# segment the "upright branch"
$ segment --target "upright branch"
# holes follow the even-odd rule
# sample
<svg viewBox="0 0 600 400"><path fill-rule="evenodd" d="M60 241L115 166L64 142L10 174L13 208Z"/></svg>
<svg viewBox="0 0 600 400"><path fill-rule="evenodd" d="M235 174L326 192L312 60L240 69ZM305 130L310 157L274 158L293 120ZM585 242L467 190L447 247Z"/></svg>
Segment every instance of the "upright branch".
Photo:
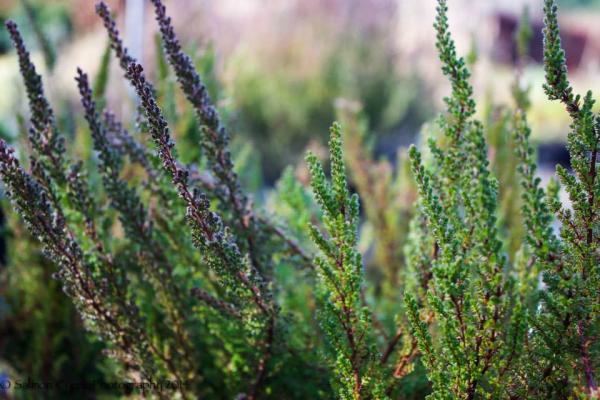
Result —
<svg viewBox="0 0 600 400"><path fill-rule="evenodd" d="M99 240L92 214L95 202L87 193L88 187L79 179L80 171L80 166L74 165L68 170L69 161L65 155L64 137L60 133L56 123L54 113L44 91L42 78L36 71L35 65L31 61L29 53L26 48L17 26L13 21L7 21L6 26L17 51L21 73L29 100L30 118L30 125L28 139L33 151L30 155L30 161L32 173L45 190L57 214L63 219L66 219L61 207L66 198L75 205L76 210L82 215L86 223L85 232L91 239L99 252L104 253L103 247ZM104 258L108 260L109 256L102 254Z"/></svg>
<svg viewBox="0 0 600 400"><path fill-rule="evenodd" d="M452 128L454 135L460 135L464 124L468 118L474 114L475 110L475 102L472 97L473 91L472 87L468 81L470 74L463 57L457 57L454 41L449 30L447 14L448 9L446 1L438 1L437 13L434 25L436 32L436 46L439 58L442 63L442 73L449 78L452 90L452 96L445 98L448 108L448 113L457 119Z"/></svg>
<svg viewBox="0 0 600 400"><path fill-rule="evenodd" d="M202 126L202 130L205 135L200 144L204 151L214 176L227 188L230 201L242 227L249 228L248 224L255 221L245 221L251 211L249 207L248 200L241 190L237 177L233 169L233 165L228 147L230 139L227 130L222 124L219 114L211 99L207 88L197 71L191 58L184 53L171 23L171 18L166 15L166 9L161 0L152 0L155 10L156 19L159 25L165 51L182 90L193 107Z"/></svg>
<svg viewBox="0 0 600 400"><path fill-rule="evenodd" d="M529 233L525 239L534 251L538 263L546 263L553 265L560 261L561 245L554 233L552 225L554 218L548 206L547 196L541 185L541 179L536 175L537 165L535 158L535 152L529 141L531 132L525 114L522 110L517 110L514 119L514 128L515 140L517 145L516 149L520 162L517 169L521 177L521 185L523 189L523 201L522 210L524 221Z"/></svg>
<svg viewBox="0 0 600 400"><path fill-rule="evenodd" d="M181 89L192 106L201 125L202 137L200 143L209 166L221 189L226 189L220 195L226 201L221 205L232 212L232 217L229 224L240 239L237 243L241 250L249 253L251 264L265 276L269 276L271 267L268 258L265 253L266 237L260 220L256 218L248 197L240 187L239 180L234 170L229 148L230 136L222 122L217 109L211 99L207 88L196 69L192 60L182 49L171 22L171 18L167 16L165 7L161 0L152 0L155 10L156 19L160 29L164 49L170 64L173 68Z"/></svg>
<svg viewBox="0 0 600 400"><path fill-rule="evenodd" d="M182 288L171 279L173 269L167 257L160 250L160 246L155 237L152 226L147 217L147 213L136 192L128 186L126 181L122 180L119 176L123 163L120 154L110 143L106 129L100 121L87 74L78 68L78 74L76 78L86 119L90 128L95 150L99 153L99 167L105 188L113 206L120 214L120 220L128 235L136 240L140 245L146 244L151 251L142 250L144 257L148 262L143 263L145 277L152 284L159 303L167 318L169 327L177 344L180 359L184 361L188 376L193 376L194 370L192 355L188 334L184 327L184 317L182 313L185 303L180 293Z"/></svg>
<svg viewBox="0 0 600 400"><path fill-rule="evenodd" d="M120 66L124 73L127 74L129 65L136 61L133 57L129 55L128 49L124 45L120 37L118 29L117 29L115 20L112 18L110 10L106 4L102 0L96 4L96 12L102 20L109 37L111 47L115 53Z"/></svg>
<svg viewBox="0 0 600 400"><path fill-rule="evenodd" d="M64 139L59 133L56 124L54 113L45 94L41 77L37 72L35 66L31 61L30 57L17 26L13 21L9 20L5 24L17 52L21 75L23 79L28 98L31 115L30 119L29 140L38 157L47 166L52 178L63 184L65 180L64 157L65 152Z"/></svg>
<svg viewBox="0 0 600 400"><path fill-rule="evenodd" d="M66 199L75 205L76 210L82 215L86 222L85 232L92 240L98 251L104 253L103 249L98 237L93 217L91 212L94 207L94 200L86 193L88 189L78 178L80 166L75 165L68 169L69 161L65 155L65 141L57 126L54 113L44 91L42 78L36 71L35 65L31 62L30 55L26 48L17 26L13 21L7 21L6 26L17 52L21 73L29 100L30 118L30 125L28 139L33 151L30 155L31 172L44 189L56 212L62 219L66 219L61 207ZM101 254L107 261L110 257L105 254Z"/></svg>
<svg viewBox="0 0 600 400"><path fill-rule="evenodd" d="M555 189L544 205L544 194L536 177L531 147L528 142L529 130L523 117L518 118L516 131L521 159L520 171L525 192L523 210L530 236L530 244L534 248L538 267L542 272L546 288L540 294L541 302L532 320L534 331L532 347L538 358L536 363L544 366L541 381L532 376L528 383L530 392L546 397L562 395L581 385L590 398L599 398L597 373L600 347L597 339L600 328L598 313L598 289L600 282L600 272L597 267L600 263L600 184L597 178L600 135L600 118L592 110L595 101L590 90L583 98L574 92L567 75L566 55L561 43L557 7L554 0L544 0L544 65L546 76L545 91L549 99L563 103L572 120L567 140L567 146L570 155L571 171L557 165L557 175L571 201L571 208L564 207L558 200ZM560 241L554 238L550 224L552 220L546 206L561 222Z"/></svg>
<svg viewBox="0 0 600 400"><path fill-rule="evenodd" d="M439 0L435 25L438 50L442 64L442 71L450 81L453 93L446 100L447 112L440 120L440 127L445 137L438 141L430 140L429 144L433 159L431 167L424 165L420 152L413 145L409 154L420 197L418 205L426 219L430 233L439 249L432 260L431 288L426 306L439 326L440 337L435 339L427 333L426 324L421 323L416 300L412 295L406 298L410 321L434 388L434 395L444 399L449 396L470 399L503 390L502 383L491 378L501 369L503 342L508 339L503 324L511 315L509 306L510 288L505 272L507 261L502 251L502 243L497 226L497 182L490 172L487 157L487 147L481 122L473 119L475 103L472 97L473 91L468 81L469 73L463 58L458 57L448 27L446 0Z"/></svg>
<svg viewBox="0 0 600 400"><path fill-rule="evenodd" d="M98 155L99 163L99 170L102 178L102 182L112 206L119 212L119 217L127 235L140 243L154 243L152 225L148 220L148 214L137 193L120 176L123 160L117 149L110 143L108 133L105 127L100 121L96 106L90 86L88 76L82 70L78 68L77 82L82 104L91 134L94 148ZM157 255L157 262L164 265L156 270L162 270L166 275L158 280L162 281L171 273L171 268L165 260L164 256ZM155 243L149 247L158 250L159 246Z"/></svg>
<svg viewBox="0 0 600 400"><path fill-rule="evenodd" d="M314 261L319 274L321 303L322 325L333 348L337 353L331 356L335 359L335 384L340 398L356 399L381 398L385 396L382 390L384 381L377 381L381 376L379 358L373 339L373 331L369 309L362 305L360 296L363 277L361 254L356 250L359 218L359 200L356 194L351 195L348 188L342 150L341 127L337 122L330 130L331 182L328 182L322 167L315 155L309 153L307 157L311 178L311 185L316 198L323 212L323 223L327 229L328 239L314 226L310 226L311 237L321 253Z"/></svg>
<svg viewBox="0 0 600 400"><path fill-rule="evenodd" d="M550 100L559 100L564 103L568 111L573 118L577 118L579 111L580 96L574 94L567 75L567 71L565 51L562 47L558 22L558 9L554 0L544 0L544 27L543 31L544 41L544 65L546 82L543 86L547 95Z"/></svg>
<svg viewBox="0 0 600 400"><path fill-rule="evenodd" d="M260 316L260 329L252 334L262 336L261 344L263 353L258 362L256 379L249 397L254 398L264 380L267 362L270 356L274 335L276 310L271 297L270 289L258 271L243 256L234 239L225 227L219 215L211 210L209 200L197 190L191 191L188 185L189 172L177 162L173 153L174 143L171 139L168 126L154 98L154 90L143 74L143 68L138 64L131 64L128 71L128 76L140 99L150 126L150 131L165 171L171 175L172 181L181 197L187 205L187 218L195 245L200 250L208 265L216 271L222 284L238 306L244 307L249 316L255 313L247 306L253 303ZM248 296L250 303L243 304L240 300Z"/></svg>

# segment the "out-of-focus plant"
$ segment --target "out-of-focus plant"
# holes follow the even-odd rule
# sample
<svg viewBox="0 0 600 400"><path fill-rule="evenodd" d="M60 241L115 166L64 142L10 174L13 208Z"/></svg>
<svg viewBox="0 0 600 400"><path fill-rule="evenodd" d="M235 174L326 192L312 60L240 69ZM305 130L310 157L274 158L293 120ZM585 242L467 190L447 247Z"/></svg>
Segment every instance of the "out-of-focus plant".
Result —
<svg viewBox="0 0 600 400"><path fill-rule="evenodd" d="M252 141L261 154L267 182L273 181L289 160L297 161L297 149L304 148L311 138L324 140L323 134L336 115L335 102L337 98L346 98L361 103L372 132L378 137L390 133L404 133L415 129L431 115L431 111L418 100L428 96L416 73L399 71L392 42L394 2L382 1L390 10L378 13L374 10L365 10L366 4L337 2L330 5L313 1L306 5L297 1L297 12L301 19L295 25L281 33L285 38L270 37L264 46L271 50L256 53L240 52L238 62L229 63L228 73L231 77L231 92L232 122L236 123L236 130ZM318 16L309 21L302 19L305 9L319 9ZM347 21L339 21L342 15L350 15ZM271 47L278 49L274 57ZM319 42L316 50L314 40ZM319 37L328 37L326 42ZM377 25L372 22L377 17Z"/></svg>
<svg viewBox="0 0 600 400"><path fill-rule="evenodd" d="M588 7L593 6L595 7L600 6L600 2L597 0L559 0L558 2L560 6L567 7Z"/></svg>
<svg viewBox="0 0 600 400"><path fill-rule="evenodd" d="M417 193L410 175L405 150L399 150L395 167L388 159L375 160L373 135L369 135L369 127L359 104L341 100L337 102L339 120L345 128L346 136L344 143L345 153L350 178L362 200L366 223L362 227L361 241L363 246L372 249L372 256L367 265L367 270L375 275L375 290L382 291L384 297L397 304L397 289L403 282L401 274L404 269L404 256L403 249L407 235L409 222L413 212L412 207Z"/></svg>
<svg viewBox="0 0 600 400"><path fill-rule="evenodd" d="M501 235L504 239L505 250L508 254L509 259L513 260L521 249L521 245L525 234L524 222L520 211L522 204L522 189L519 184L519 178L518 171L513 167L520 162L516 151L517 144L514 137L514 128L515 109L526 112L529 108L529 88L523 80L522 71L527 64L529 55L528 51L530 39L532 34L530 24L528 7L524 7L518 28L515 34L515 42L517 49L517 66L514 81L511 89L515 107L494 104L491 97L484 111L483 119L492 174L498 179L499 225Z"/></svg>
<svg viewBox="0 0 600 400"><path fill-rule="evenodd" d="M24 0L22 1L7 2L0 11L0 19L3 22L7 19L9 14L18 21L23 23L24 27L23 32L27 37L35 38L34 47L41 50L47 68L52 69L54 65L56 54L56 47L69 38L72 33L72 25L66 2L44 2L37 0ZM4 33L0 37L0 53L2 53L10 48L9 36ZM2 47L2 43L6 41L6 46Z"/></svg>

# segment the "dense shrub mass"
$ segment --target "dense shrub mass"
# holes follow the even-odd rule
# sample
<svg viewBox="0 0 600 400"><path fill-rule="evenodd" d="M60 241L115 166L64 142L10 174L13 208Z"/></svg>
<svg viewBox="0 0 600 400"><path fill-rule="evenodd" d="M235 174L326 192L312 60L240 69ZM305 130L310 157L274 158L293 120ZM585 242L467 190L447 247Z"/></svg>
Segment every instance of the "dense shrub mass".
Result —
<svg viewBox="0 0 600 400"><path fill-rule="evenodd" d="M201 157L193 162L181 161L168 120L172 119L168 85L152 85L143 68L125 48L109 8L102 1L95 6L110 39L110 49L138 97L135 124L122 123L103 101L106 74L99 74L95 83L79 68L75 78L94 155L86 160L70 149L15 22L5 23L17 52L30 108L26 157L17 157L13 148L0 140L0 172L8 198L42 250L87 330L100 342L91 343L76 330L61 345L89 349L90 365L101 364L99 345L112 362L94 369L77 371L86 378L111 376L158 385L141 396L163 398L383 399L388 398L474 399L598 399L600 306L600 196L599 165L600 117L593 112L594 96L575 94L568 80L554 0L545 0L544 54L547 98L563 103L572 120L568 141L572 169L557 168L558 182L541 187L526 117L528 102L517 73L514 110L504 110L499 118L478 118L467 63L457 55L449 29L446 0L439 0L435 28L441 69L452 85L446 108L423 146L399 155L396 169L388 162L373 160L362 111L353 104L338 103L339 122L330 127L329 166L317 151L307 154L307 168L287 169L264 204L245 189L233 161L229 133L192 59L184 53L161 0L152 0L162 42L162 62L168 62L196 117ZM26 373L48 379L74 379L70 370L46 375L30 368ZM559 184L569 194L570 205L559 203ZM167 380L178 383L155 389ZM47 396L60 398L61 393L49 391ZM27 397L33 394L15 391L16 396ZM32 242L21 232L22 244ZM41 296L55 284L48 282Z"/></svg>

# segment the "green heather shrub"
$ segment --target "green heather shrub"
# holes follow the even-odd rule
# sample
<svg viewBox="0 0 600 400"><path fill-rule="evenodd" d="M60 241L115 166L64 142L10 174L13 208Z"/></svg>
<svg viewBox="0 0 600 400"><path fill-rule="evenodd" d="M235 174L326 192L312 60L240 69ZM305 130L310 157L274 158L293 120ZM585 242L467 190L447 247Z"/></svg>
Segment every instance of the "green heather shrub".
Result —
<svg viewBox="0 0 600 400"><path fill-rule="evenodd" d="M54 271L55 282L36 279L41 299L59 282L90 336L74 330L65 345L85 349L93 368L40 376L40 367L15 366L33 379L113 379L148 383L146 390L133 389L133 396L158 398L315 399L588 399L599 398L597 369L599 365L600 183L597 179L600 117L593 113L594 97L575 95L568 79L554 0L545 0L544 53L547 97L563 103L572 120L567 146L571 157L571 170L557 167L558 180L570 198L570 205L559 203L559 182L541 186L527 122L528 98L517 70L513 108L490 108L479 121L466 62L458 56L449 30L446 0L439 0L435 25L439 58L452 90L435 128L424 130L425 146L399 152L395 166L388 160L375 160L367 122L359 106L339 100L336 108L340 122L331 126L328 157L317 149L307 155L307 167L288 168L266 197L248 190L261 188L251 147L233 153L229 133L203 79L210 67L199 73L192 58L184 53L161 0L152 0L161 36L156 87L125 48L109 8L102 1L95 6L111 41L94 82L79 68L75 77L93 155L86 157L73 149L44 92L43 85L14 21L6 24L17 53L30 107L26 150L20 158L5 141L0 141L0 171L7 196L50 263L34 261ZM110 81L106 69L112 54L139 98L132 124L123 123L106 106L103 94ZM60 355L64 341L54 337L52 345L40 344L44 320L30 324L37 348ZM173 96L185 96L190 110L181 115ZM22 233L12 248L34 246ZM36 394L15 389L13 395L27 399ZM170 123L187 133L174 136ZM101 344L110 362L97 354ZM190 141L176 147L174 137ZM113 390L113 396L130 394Z"/></svg>
<svg viewBox="0 0 600 400"><path fill-rule="evenodd" d="M14 371L10 375L11 379L36 382L59 381L76 382L84 375L90 380L108 380L112 369L110 360L102 356L103 344L86 334L77 312L69 298L63 295L60 282L52 278L56 266L43 255L36 240L31 237L14 215L10 215L4 229L11 234L3 236L6 241L8 263L0 268L1 295L0 312L0 327L2 363L8 364ZM48 390L45 394L48 398L60 398L69 395L68 391L58 390ZM90 389L81 391L83 396L98 394L97 390ZM6 372L5 368L0 365L0 370Z"/></svg>
<svg viewBox="0 0 600 400"><path fill-rule="evenodd" d="M419 189L419 207L427 220L427 227L419 234L435 242L436 249L430 258L432 276L426 303L421 305L413 296L406 296L408 314L433 386L432 398L505 398L537 398L598 397L595 369L599 360L595 337L599 321L597 317L598 241L597 195L600 185L596 180L598 140L599 136L597 120L591 109L594 102L590 91L584 99L574 94L567 78L564 52L561 47L554 0L546 0L544 6L544 49L546 80L545 89L549 99L563 101L573 121L568 145L573 171L558 167L557 172L572 202L572 210L558 203L556 187L549 187L547 195L535 174L535 161L528 141L529 133L524 111L517 106L513 120L522 187L523 219L527 232L518 256L513 261L507 257L498 227L498 181L491 175L481 123L474 118L475 106L464 60L457 57L453 41L448 32L445 1L439 2L436 24L438 49L444 72L452 83L452 95L446 99L448 110L440 122L446 140L441 147L434 139L428 143L432 154L431 166L424 165L419 151L413 146L410 151L412 167ZM420 314L432 315L436 325L433 334ZM561 222L560 239L554 235L552 224L555 217ZM538 275L542 275L542 285L537 284Z"/></svg>

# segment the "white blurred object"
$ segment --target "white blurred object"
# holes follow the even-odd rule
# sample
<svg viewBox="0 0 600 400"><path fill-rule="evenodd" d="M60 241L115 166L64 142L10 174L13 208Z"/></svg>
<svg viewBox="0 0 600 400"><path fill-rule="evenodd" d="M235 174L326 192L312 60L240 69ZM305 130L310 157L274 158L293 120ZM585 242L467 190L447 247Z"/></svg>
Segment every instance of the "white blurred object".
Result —
<svg viewBox="0 0 600 400"><path fill-rule="evenodd" d="M144 23L145 19L144 12L144 0L127 0L125 7L125 43L131 55L140 62L142 62L144 38Z"/></svg>
<svg viewBox="0 0 600 400"><path fill-rule="evenodd" d="M144 0L126 0L125 5L125 21L124 32L125 30L124 41L125 45L128 50L130 55L138 62L144 65L143 59L144 49L144 23L145 19L144 10ZM126 84L126 90L130 98L137 103L139 100L132 86ZM129 104L124 102L122 105L123 109L123 115L127 115Z"/></svg>

